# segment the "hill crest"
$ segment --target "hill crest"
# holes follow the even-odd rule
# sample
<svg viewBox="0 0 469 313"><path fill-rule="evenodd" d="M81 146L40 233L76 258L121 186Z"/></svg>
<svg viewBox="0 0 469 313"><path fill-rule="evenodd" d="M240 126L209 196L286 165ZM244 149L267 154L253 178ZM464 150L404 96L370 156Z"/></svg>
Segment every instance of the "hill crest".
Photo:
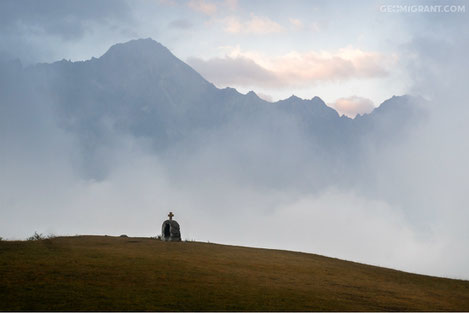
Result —
<svg viewBox="0 0 469 313"><path fill-rule="evenodd" d="M438 311L469 310L469 282L413 274L304 253L193 242L165 242L148 238L127 238L96 236L78 236L74 237L60 237L37 241L16 242L0 241L0 273L0 299L9 299L0 303L0 310L78 310L99 310L204 311L317 311Z"/></svg>

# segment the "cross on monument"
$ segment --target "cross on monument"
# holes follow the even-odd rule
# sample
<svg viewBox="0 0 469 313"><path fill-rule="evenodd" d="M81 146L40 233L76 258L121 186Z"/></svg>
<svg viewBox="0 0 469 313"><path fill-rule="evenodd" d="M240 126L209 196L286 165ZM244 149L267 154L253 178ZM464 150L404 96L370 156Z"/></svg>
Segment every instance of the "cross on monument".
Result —
<svg viewBox="0 0 469 313"><path fill-rule="evenodd" d="M171 218L175 215L171 212L170 211L168 215L170 221L171 220L173 219Z"/></svg>

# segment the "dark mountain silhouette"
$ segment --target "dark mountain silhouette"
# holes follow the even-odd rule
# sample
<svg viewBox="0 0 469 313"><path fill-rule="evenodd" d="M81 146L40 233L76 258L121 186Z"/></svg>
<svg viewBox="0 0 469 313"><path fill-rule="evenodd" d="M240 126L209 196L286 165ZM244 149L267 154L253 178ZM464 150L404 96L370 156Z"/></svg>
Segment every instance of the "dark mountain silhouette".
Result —
<svg viewBox="0 0 469 313"><path fill-rule="evenodd" d="M5 112L10 120L15 116L39 110L51 113L60 127L77 136L87 161L93 164L93 156L98 148L111 144L115 135L128 135L150 141L156 153L161 153L178 143L194 144L196 138L210 138L217 134L234 133L247 130L235 138L244 140L259 132L268 134L276 152L287 149L293 132L305 140L318 157L324 156L325 162L359 159L363 143L387 141L407 130L421 114L414 98L407 96L390 98L371 113L352 119L340 115L317 97L307 100L295 96L273 103L265 102L253 92L244 95L231 88L218 89L186 64L173 55L167 48L151 39L140 39L112 46L103 56L85 61L75 62L64 60L49 64L37 64L23 69L17 62L2 62L1 86Z"/></svg>

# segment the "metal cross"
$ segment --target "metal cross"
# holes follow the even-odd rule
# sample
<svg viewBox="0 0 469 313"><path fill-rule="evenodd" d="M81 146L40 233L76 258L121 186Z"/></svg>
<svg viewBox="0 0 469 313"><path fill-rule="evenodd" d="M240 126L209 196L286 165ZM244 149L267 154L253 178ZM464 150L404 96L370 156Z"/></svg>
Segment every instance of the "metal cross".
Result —
<svg viewBox="0 0 469 313"><path fill-rule="evenodd" d="M170 211L168 215L170 221L171 220L173 219L171 218L175 215L171 212Z"/></svg>

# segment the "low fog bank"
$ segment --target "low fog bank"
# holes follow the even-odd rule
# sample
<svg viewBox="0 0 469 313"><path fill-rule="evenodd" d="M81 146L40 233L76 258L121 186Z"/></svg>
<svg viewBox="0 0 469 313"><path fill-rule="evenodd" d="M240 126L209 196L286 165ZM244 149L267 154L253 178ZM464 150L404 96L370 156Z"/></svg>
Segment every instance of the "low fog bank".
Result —
<svg viewBox="0 0 469 313"><path fill-rule="evenodd" d="M338 165L333 156L327 158L288 123L280 132L284 138L258 129L241 129L232 127L191 137L191 143L181 142L162 153L156 153L150 141L110 130L115 135L94 154L93 166L107 166L107 174L100 179L91 179L83 173L83 164L88 162L75 135L60 127L47 111L35 112L28 106L18 114L8 114L8 119L2 120L2 133L8 137L1 140L2 163L1 195L2 217L0 224L3 238L22 239L36 231L58 235L97 234L140 236L154 236L159 234L161 224L170 210L181 225L183 238L229 244L303 251L420 273L463 278L469 278L466 265L469 261L467 242L469 232L465 224L469 217L465 192L467 149L459 135L446 123L456 121L449 116L441 120L437 114L421 123L399 141L369 146L358 162L350 161Z"/></svg>

